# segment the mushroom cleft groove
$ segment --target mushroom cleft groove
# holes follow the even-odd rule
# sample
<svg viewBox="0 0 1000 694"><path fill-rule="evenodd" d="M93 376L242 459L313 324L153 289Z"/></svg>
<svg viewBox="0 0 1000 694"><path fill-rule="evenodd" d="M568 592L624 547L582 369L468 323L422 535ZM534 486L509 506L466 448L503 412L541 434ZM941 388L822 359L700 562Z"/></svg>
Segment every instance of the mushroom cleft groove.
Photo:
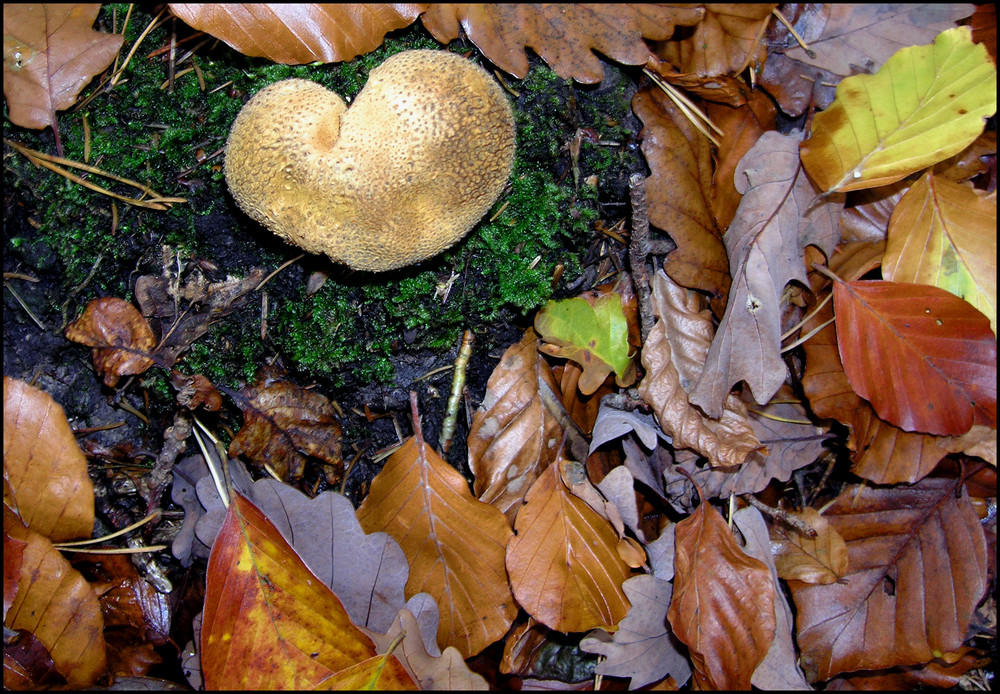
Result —
<svg viewBox="0 0 1000 694"><path fill-rule="evenodd" d="M414 50L396 54L370 73L370 78L349 109L339 95L312 81L289 78L266 87L247 102L234 122L227 143L225 177L235 200L247 215L294 245L363 271L385 271L413 264L439 253L465 236L492 206L503 191L513 166L515 139L513 112L501 88L486 71L458 55L444 51Z"/></svg>

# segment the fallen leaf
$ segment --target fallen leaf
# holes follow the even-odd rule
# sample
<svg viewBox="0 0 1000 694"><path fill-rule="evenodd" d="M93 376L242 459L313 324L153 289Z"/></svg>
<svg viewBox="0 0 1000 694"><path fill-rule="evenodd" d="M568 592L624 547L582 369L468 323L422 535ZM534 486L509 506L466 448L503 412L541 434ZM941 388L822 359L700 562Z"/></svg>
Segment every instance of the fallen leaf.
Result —
<svg viewBox="0 0 1000 694"><path fill-rule="evenodd" d="M704 689L749 689L752 675L769 650L775 631L774 586L770 572L763 563L744 554L722 516L704 501L693 514L676 525L676 543L674 593L667 616L675 636L687 646L693 666L694 687Z"/></svg>
<svg viewBox="0 0 1000 694"><path fill-rule="evenodd" d="M629 65L644 65L650 53L643 39L661 40L670 38L676 26L690 26L699 23L705 15L704 8L657 5L613 5L431 4L421 18L423 25L439 41L446 44L460 36L460 29L498 67L520 79L527 75L529 64L525 49L529 47L562 78L592 84L600 82L604 74L601 62L592 52L598 52L617 62Z"/></svg>
<svg viewBox="0 0 1000 694"><path fill-rule="evenodd" d="M244 415L244 424L229 446L229 457L243 455L262 468L266 462L281 479L295 482L302 477L308 458L315 458L323 463L328 483L338 483L343 473L343 460L341 456L341 441L342 431L335 409L328 399L321 394L303 389L287 380L272 366L258 370L255 383L244 388L240 394L246 399L239 402Z"/></svg>
<svg viewBox="0 0 1000 694"><path fill-rule="evenodd" d="M87 461L77 443L63 410L48 394L21 381L5 376L3 380L4 500L29 528L57 542L91 537L94 523L94 488L87 471Z"/></svg>
<svg viewBox="0 0 1000 694"><path fill-rule="evenodd" d="M557 631L566 632L584 631L600 627L611 631L627 613L630 606L620 586L629 576L629 569L617 554L618 537L608 522L568 490L562 481L558 464L549 466L536 480L527 494L515 522L516 535L507 545L506 564L514 597L534 619Z"/></svg>
<svg viewBox="0 0 1000 694"><path fill-rule="evenodd" d="M846 488L824 514L831 526L843 536L849 553L849 574L841 581L826 585L810 585L791 580L789 584L797 610L798 641L804 669L811 681L826 680L839 673L921 663L959 648L965 640L970 618L987 585L986 544L975 512L966 495L956 496L957 480L926 479L913 486Z"/></svg>
<svg viewBox="0 0 1000 694"><path fill-rule="evenodd" d="M5 629L25 630L33 634L49 653L56 669L72 687L86 687L92 684L104 673L106 666L102 613L96 596L87 582L61 555L43 535L25 527L12 511L4 505L4 534L26 543L17 580L18 591L4 621Z"/></svg>
<svg viewBox="0 0 1000 694"><path fill-rule="evenodd" d="M337 597L313 575L263 514L239 494L235 494L209 561L200 651L202 672L206 689L232 688L253 690L316 687L328 676L376 655L371 641L352 623Z"/></svg>
<svg viewBox="0 0 1000 694"><path fill-rule="evenodd" d="M671 632L666 618L673 587L669 582L649 575L631 577L623 583L622 587L632 606L609 643L589 635L580 642L581 650L606 657L595 669L595 674L616 677L631 678L629 689L634 690L660 680L669 675L681 686L686 683L692 672L690 663L683 652L683 648Z"/></svg>
<svg viewBox="0 0 1000 694"><path fill-rule="evenodd" d="M844 251L847 244L869 243L882 244L872 267L879 267L884 250L890 218L896 206L911 185L908 179L884 186L856 191L850 197L850 203L846 205L841 215L842 242L834 254ZM858 277L846 277L841 274L841 279L858 279ZM831 270L835 259L830 257Z"/></svg>
<svg viewBox="0 0 1000 694"><path fill-rule="evenodd" d="M727 73L739 73L749 65L758 65L764 62L766 50L761 40L775 4L728 3L704 4L705 16L686 37L664 44L662 53L664 58L683 72L701 75L719 75Z"/></svg>
<svg viewBox="0 0 1000 694"><path fill-rule="evenodd" d="M785 580L795 580L810 584L831 584L843 578L848 572L848 553L843 537L830 525L826 518L810 507L806 507L799 513L792 515L804 522L817 533L815 537L810 537L789 526L779 522L771 526L772 545L778 576Z"/></svg>
<svg viewBox="0 0 1000 694"><path fill-rule="evenodd" d="M241 53L253 57L263 57L282 64L328 63L346 61L374 50L383 42L386 33L408 26L415 20L425 6L420 4L248 4L184 4L170 3L171 11L190 26L222 40Z"/></svg>
<svg viewBox="0 0 1000 694"><path fill-rule="evenodd" d="M958 27L941 33L931 45L901 49L875 75L855 75L839 82L835 103L814 117L811 137L801 144L802 163L822 192L848 191L890 184L958 153L975 140L984 129L984 118L996 112L996 69L983 46L972 43L969 27Z"/></svg>
<svg viewBox="0 0 1000 694"><path fill-rule="evenodd" d="M783 112L794 119L811 109L826 109L834 100L836 86L840 78L828 71L799 62L780 53L771 52L768 56L760 76L760 83L775 100Z"/></svg>
<svg viewBox="0 0 1000 694"><path fill-rule="evenodd" d="M19 588L18 579L23 561L23 554L27 545L26 541L14 538L5 532L3 536L3 615L5 619Z"/></svg>
<svg viewBox="0 0 1000 694"><path fill-rule="evenodd" d="M926 171L898 202L889 224L887 244L882 266L883 278L891 281L934 285L966 300L989 318L992 330L996 334L996 249L997 209L996 200L987 198L968 185L957 184Z"/></svg>
<svg viewBox="0 0 1000 694"><path fill-rule="evenodd" d="M418 430L389 459L373 481L368 495L357 511L358 520L366 532L385 531L398 542L409 560L410 574L406 587L407 596L425 591L437 601L440 611L438 641L441 646L455 646L465 658L475 655L502 636L513 621L517 610L508 585L504 563L504 552L512 533L502 513L494 507L476 500L469 491L466 480L427 445Z"/></svg>
<svg viewBox="0 0 1000 694"><path fill-rule="evenodd" d="M996 12L995 6L991 4L976 6L970 22L973 32L973 41L985 45L995 65L997 60Z"/></svg>
<svg viewBox="0 0 1000 694"><path fill-rule="evenodd" d="M170 376L172 385L177 389L177 404L192 410L202 407L209 412L218 412L222 406L222 396L212 383L203 374L196 374L189 376L172 369Z"/></svg>
<svg viewBox="0 0 1000 694"><path fill-rule="evenodd" d="M996 426L996 341L987 318L968 303L936 287L878 281L855 282L837 282L834 287L834 304L840 357L852 389L870 402L880 417L906 430L946 435L961 435L975 423Z"/></svg>
<svg viewBox="0 0 1000 694"><path fill-rule="evenodd" d="M138 310L130 303L113 296L91 300L81 317L66 327L66 339L92 347L95 369L108 387L114 387L122 375L142 374L155 363L149 356L156 343L152 331Z"/></svg>
<svg viewBox="0 0 1000 694"><path fill-rule="evenodd" d="M11 3L4 5L4 90L11 122L22 127L38 129L52 126L58 139L56 112L70 107L75 103L80 92L96 75L110 65L123 43L123 36L94 31L92 27L100 9L100 4L32 4Z"/></svg>
<svg viewBox="0 0 1000 694"><path fill-rule="evenodd" d="M821 205L813 205L817 192L805 175L798 158L798 137L770 131L764 134L743 158L736 170L736 188L744 196L724 239L733 275L733 284L724 316L717 330L700 376L690 395L690 401L711 417L719 417L731 386L741 380L746 381L758 403L767 403L785 380L787 368L780 355L780 302L786 284L794 279L806 284L806 269L802 254L806 246L815 245L829 257L839 240L838 217L843 204L832 199Z"/></svg>
<svg viewBox="0 0 1000 694"><path fill-rule="evenodd" d="M387 654L374 656L330 676L314 688L318 690L335 691L376 691L401 690L412 691L418 689L417 685L395 655Z"/></svg>

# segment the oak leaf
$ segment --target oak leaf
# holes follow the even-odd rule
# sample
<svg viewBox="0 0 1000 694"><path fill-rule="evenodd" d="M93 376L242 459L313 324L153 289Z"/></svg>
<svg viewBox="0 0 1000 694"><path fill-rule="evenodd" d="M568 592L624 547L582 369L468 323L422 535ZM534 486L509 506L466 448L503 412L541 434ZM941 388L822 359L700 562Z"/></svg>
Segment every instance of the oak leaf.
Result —
<svg viewBox="0 0 1000 694"><path fill-rule="evenodd" d="M122 375L142 374L155 363L149 356L157 342L147 322L136 308L130 303L116 297L106 297L92 300L80 317L66 328L65 334L67 339L92 347L95 368L107 387L114 387Z"/></svg>
<svg viewBox="0 0 1000 694"><path fill-rule="evenodd" d="M984 535L968 496L956 497L956 480L926 479L912 486L847 488L824 514L831 526L843 536L849 553L849 574L841 581L826 585L811 585L789 581L797 612L798 642L802 652L802 666L811 680L826 680L839 673L922 663L959 648L965 640L970 618L987 585L987 559Z"/></svg>
<svg viewBox="0 0 1000 694"><path fill-rule="evenodd" d="M731 3L714 3L705 5L705 18L695 26L693 31L682 39L669 42L663 45L663 57L683 72L707 76L741 72L749 65L758 65L764 62L766 50L761 40L775 4Z"/></svg>

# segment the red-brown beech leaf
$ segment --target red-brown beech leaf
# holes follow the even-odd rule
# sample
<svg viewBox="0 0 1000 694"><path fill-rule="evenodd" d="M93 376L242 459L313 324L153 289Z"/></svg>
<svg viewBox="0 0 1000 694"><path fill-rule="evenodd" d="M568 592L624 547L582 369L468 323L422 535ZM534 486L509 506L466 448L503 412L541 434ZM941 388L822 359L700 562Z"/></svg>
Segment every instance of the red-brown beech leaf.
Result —
<svg viewBox="0 0 1000 694"><path fill-rule="evenodd" d="M690 395L690 401L712 417L719 417L731 386L741 380L746 381L759 405L768 402L785 380L787 368L780 355L780 303L785 285L792 280L807 282L803 251L807 245L815 245L829 257L840 237L838 219L843 203L831 200L819 205L812 205L818 192L806 175L798 157L799 137L768 131L741 160L736 170L736 187L744 196L724 239L733 279L725 314L718 328L701 375Z"/></svg>
<svg viewBox="0 0 1000 694"><path fill-rule="evenodd" d="M836 282L833 290L839 351L847 377L855 391L870 402L880 417L906 430L945 435L961 435L977 423L996 427L996 340L987 318L967 302L938 287L877 281Z"/></svg>
<svg viewBox="0 0 1000 694"><path fill-rule="evenodd" d="M676 637L687 645L694 668L694 684L696 688L724 690L749 689L752 675L769 650L775 632L774 585L770 571L763 563L746 555L740 548L724 519L710 504L703 502L695 512L676 526L674 594L667 616Z"/></svg>
<svg viewBox="0 0 1000 694"><path fill-rule="evenodd" d="M234 689L265 690L281 688L313 688L329 676L376 655L372 642L353 624L337 597L310 571L266 517L240 494L234 494L225 522L214 545L209 562L201 642L201 666L206 689Z"/></svg>
<svg viewBox="0 0 1000 694"><path fill-rule="evenodd" d="M185 4L171 3L170 10L192 27L219 38L243 54L254 57L263 57L281 64L303 64L318 61L323 63L346 61L375 49L383 42L386 33L410 25L425 6L420 4L311 4L283 3L261 4Z"/></svg>
<svg viewBox="0 0 1000 694"><path fill-rule="evenodd" d="M56 128L56 112L70 107L75 103L78 95L94 76L109 66L123 43L123 36L96 32L92 28L101 4L46 4L4 3L4 90L11 122L22 127L40 129L50 125Z"/></svg>
<svg viewBox="0 0 1000 694"><path fill-rule="evenodd" d="M631 607L620 586L631 574L617 553L618 537L611 525L565 486L558 463L549 466L537 479L527 494L515 523L516 535L507 546L506 565L515 598L534 619L557 631L566 632L584 631L600 627L612 632Z"/></svg>
<svg viewBox="0 0 1000 694"><path fill-rule="evenodd" d="M985 539L975 511L966 494L956 498L957 480L930 477L912 486L847 488L824 513L831 526L843 536L849 552L849 573L843 580L827 585L810 585L795 581L788 582L797 608L797 630L803 668L811 681L826 680L841 672L878 669L927 662L939 655L957 650L965 640L970 618L987 585L987 559Z"/></svg>
<svg viewBox="0 0 1000 694"><path fill-rule="evenodd" d="M105 297L91 301L81 316L67 327L65 333L67 339L92 347L95 368L107 386L114 387L121 376L141 374L155 363L148 356L157 342L148 324L138 310L130 303L116 297Z"/></svg>
<svg viewBox="0 0 1000 694"><path fill-rule="evenodd" d="M525 49L530 47L563 79L573 79L588 84L600 83L604 74L600 60L592 52L597 51L617 62L629 65L643 65L651 53L642 39L661 40L670 38L676 26L693 26L705 17L705 10L699 6L580 4L531 5L527 4L431 4L421 18L424 26L439 41L447 43L459 37L460 29L498 67L519 78L527 76L529 64Z"/></svg>

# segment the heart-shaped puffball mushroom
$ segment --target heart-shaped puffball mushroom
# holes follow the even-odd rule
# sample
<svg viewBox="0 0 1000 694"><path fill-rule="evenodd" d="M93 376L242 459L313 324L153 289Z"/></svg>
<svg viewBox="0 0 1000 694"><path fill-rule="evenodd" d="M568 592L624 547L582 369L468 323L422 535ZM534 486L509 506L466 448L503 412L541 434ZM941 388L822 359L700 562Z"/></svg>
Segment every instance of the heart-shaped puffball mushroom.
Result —
<svg viewBox="0 0 1000 694"><path fill-rule="evenodd" d="M462 238L492 206L505 186L513 164L515 141L513 113L499 85L481 68L447 51L417 50L396 54L370 73L369 80L349 109L338 95L313 82L300 79L281 80L258 93L241 110L229 134L224 175L236 201L249 216L289 242L360 270L384 271L412 264L433 256Z"/></svg>

